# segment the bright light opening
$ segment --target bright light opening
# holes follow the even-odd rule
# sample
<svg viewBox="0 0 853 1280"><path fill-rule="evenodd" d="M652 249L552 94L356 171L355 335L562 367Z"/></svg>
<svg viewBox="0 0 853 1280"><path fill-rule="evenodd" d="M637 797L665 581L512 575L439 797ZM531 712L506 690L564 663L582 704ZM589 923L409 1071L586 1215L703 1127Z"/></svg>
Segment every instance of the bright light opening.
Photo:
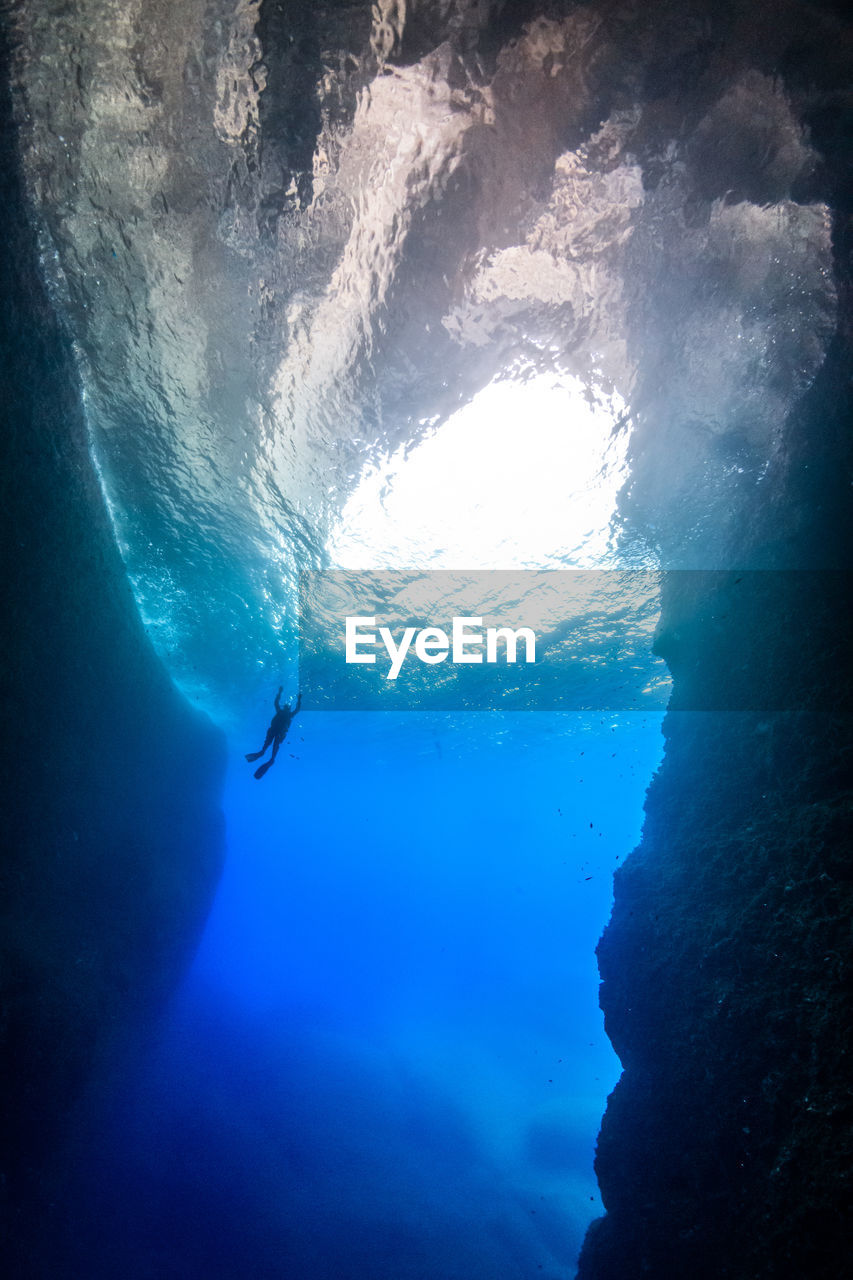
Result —
<svg viewBox="0 0 853 1280"><path fill-rule="evenodd" d="M592 402L580 380L539 376L525 382L495 381L412 450L401 449L364 474L347 503L327 545L334 566L346 569L531 569L604 567L614 562L610 527L619 490L627 476L628 429L619 429L626 405L618 396Z"/></svg>

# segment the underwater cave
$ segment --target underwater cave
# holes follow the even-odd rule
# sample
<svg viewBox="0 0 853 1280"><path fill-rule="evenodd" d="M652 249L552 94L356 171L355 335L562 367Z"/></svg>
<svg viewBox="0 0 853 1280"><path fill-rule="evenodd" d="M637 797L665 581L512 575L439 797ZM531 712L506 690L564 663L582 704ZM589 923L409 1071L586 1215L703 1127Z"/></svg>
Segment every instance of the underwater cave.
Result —
<svg viewBox="0 0 853 1280"><path fill-rule="evenodd" d="M4 638L3 1213L9 1271L16 1279L347 1280L685 1280L839 1280L849 1255L851 1151L850 552L853 23L832 0L587 0L409 0L316 4L276 0L9 0L0 37ZM425 629L386 683L378 662L351 675L307 634L326 608ZM545 661L488 670L450 639L449 618L534 627ZM273 766L254 768L277 687L295 712Z"/></svg>

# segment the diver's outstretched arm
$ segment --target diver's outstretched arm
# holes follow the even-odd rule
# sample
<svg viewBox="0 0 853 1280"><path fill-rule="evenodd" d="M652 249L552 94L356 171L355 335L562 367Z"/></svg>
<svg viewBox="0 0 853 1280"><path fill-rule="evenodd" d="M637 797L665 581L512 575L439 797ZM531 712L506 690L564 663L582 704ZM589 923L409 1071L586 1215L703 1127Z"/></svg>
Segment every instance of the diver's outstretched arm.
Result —
<svg viewBox="0 0 853 1280"><path fill-rule="evenodd" d="M294 716L299 712L301 705L301 690L298 695L296 703L293 709L292 714Z"/></svg>
<svg viewBox="0 0 853 1280"><path fill-rule="evenodd" d="M276 711L281 710L280 703L280 698L283 691L283 686L280 686L275 696L274 703Z"/></svg>

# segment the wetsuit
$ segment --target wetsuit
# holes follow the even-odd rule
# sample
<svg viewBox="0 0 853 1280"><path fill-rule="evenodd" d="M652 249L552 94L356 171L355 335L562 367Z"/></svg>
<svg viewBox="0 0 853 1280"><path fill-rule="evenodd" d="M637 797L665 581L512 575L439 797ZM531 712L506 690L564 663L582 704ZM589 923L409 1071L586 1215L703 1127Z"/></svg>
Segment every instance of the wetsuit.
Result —
<svg viewBox="0 0 853 1280"><path fill-rule="evenodd" d="M299 694L295 707L291 709L289 705L281 706L280 701L281 687L276 694L274 702L276 713L269 725L262 749L258 752L248 753L246 757L247 761L252 762L260 758L272 744L272 753L269 761L255 772L255 778L262 776L275 760L279 749L287 734L293 718L300 711L301 701L301 693Z"/></svg>

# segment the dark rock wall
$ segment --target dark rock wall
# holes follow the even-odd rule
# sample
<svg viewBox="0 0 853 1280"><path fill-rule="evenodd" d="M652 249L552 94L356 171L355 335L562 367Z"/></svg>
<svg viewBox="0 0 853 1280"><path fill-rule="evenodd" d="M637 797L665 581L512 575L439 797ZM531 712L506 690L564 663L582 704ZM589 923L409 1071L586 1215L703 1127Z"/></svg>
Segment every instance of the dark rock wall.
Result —
<svg viewBox="0 0 853 1280"><path fill-rule="evenodd" d="M850 859L849 720L824 714L670 713L666 723L666 758L649 792L643 842L617 875L614 913L599 949L606 1028L626 1069L610 1100L598 1144L597 1170L607 1214L589 1233L581 1263L581 1277L629 1280L634 1277L835 1277L842 1274L849 1249L851 1138L849 987L851 913L853 908Z"/></svg>
<svg viewBox="0 0 853 1280"><path fill-rule="evenodd" d="M219 874L224 842L218 795L225 761L223 738L177 694L151 650L136 611L89 456L77 372L69 344L41 284L36 245L21 198L4 86L0 164L0 204L4 243L0 273L0 379L3 600L2 834L4 851L0 879L0 936L2 940L2 1141L4 1205L14 1220L25 1205L42 1233L50 1229L38 1196L41 1163L61 1138L70 1108L106 1045L126 1032L173 988L198 938ZM22 1276L27 1266L4 1248L5 1263ZM31 1222L13 1225L13 1240L25 1241Z"/></svg>
<svg viewBox="0 0 853 1280"><path fill-rule="evenodd" d="M626 1069L609 1103L598 1144L597 1170L607 1213L589 1231L580 1262L580 1280L674 1280L686 1276L743 1280L833 1280L847 1272L853 1165L853 1047L849 1007L853 916L850 575L817 570L850 568L851 391L848 157L825 119L813 131L827 137L822 182L832 191L835 259L841 304L838 335L812 388L785 423L762 500L753 502L731 532L729 560L767 568L768 600L740 605L709 582L669 576L657 644L674 674L673 708L665 719L666 756L648 794L642 844L616 875L614 912L598 950L606 1028ZM765 713L696 714L677 709L728 693L733 708L745 687L758 692L772 709Z"/></svg>

